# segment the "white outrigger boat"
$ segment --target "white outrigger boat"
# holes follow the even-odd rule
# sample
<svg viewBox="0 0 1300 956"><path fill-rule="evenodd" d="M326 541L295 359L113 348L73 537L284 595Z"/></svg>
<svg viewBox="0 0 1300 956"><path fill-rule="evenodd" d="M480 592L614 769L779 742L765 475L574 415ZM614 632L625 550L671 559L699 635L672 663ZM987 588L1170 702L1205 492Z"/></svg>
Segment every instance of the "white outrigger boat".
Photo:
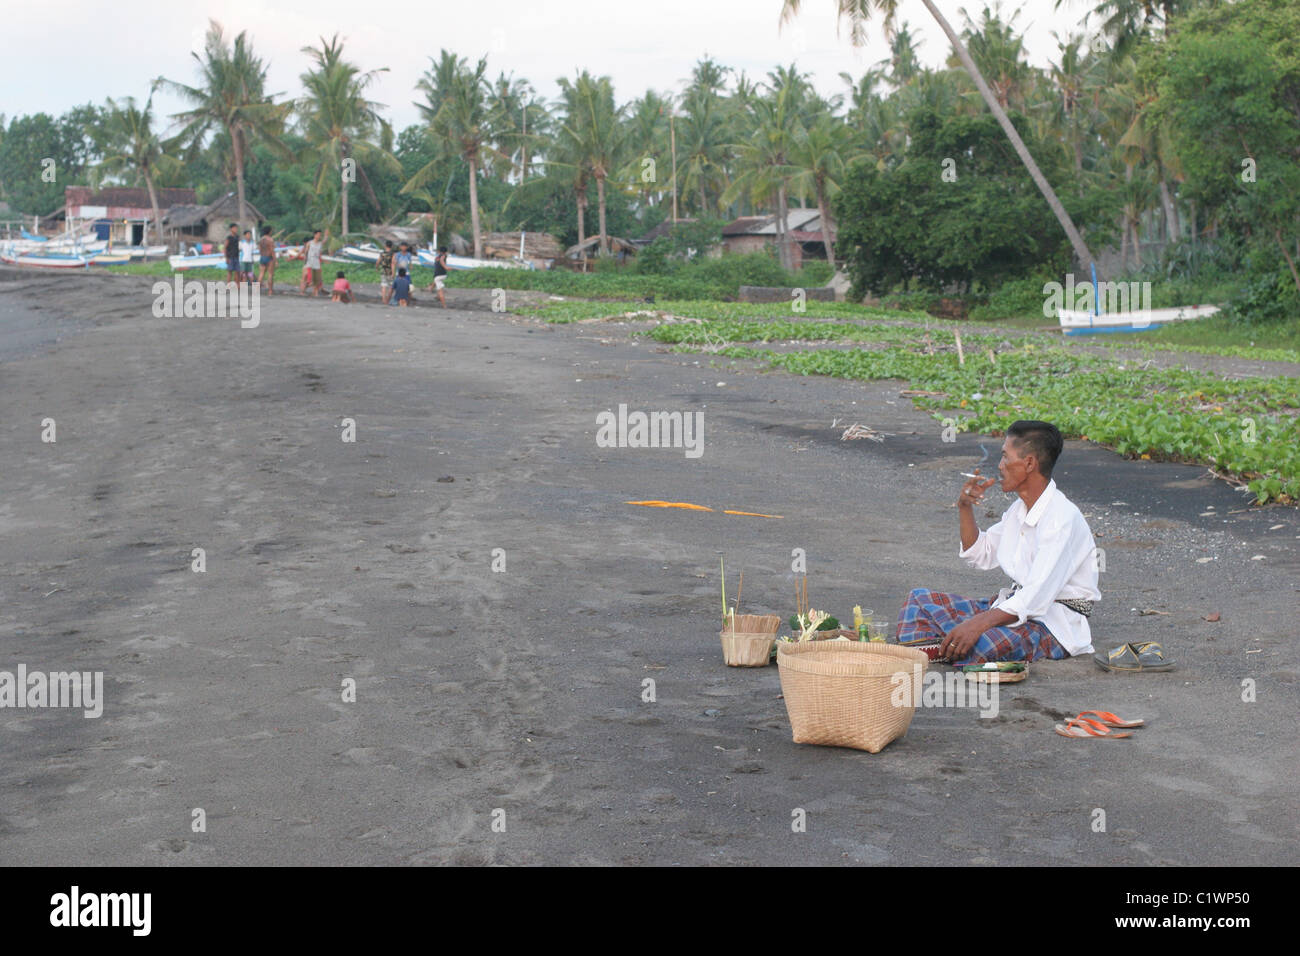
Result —
<svg viewBox="0 0 1300 956"><path fill-rule="evenodd" d="M173 271L184 271L189 269L206 267L224 269L227 261L222 253L208 254L196 254L192 253L168 256L168 261Z"/></svg>
<svg viewBox="0 0 1300 956"><path fill-rule="evenodd" d="M22 267L55 268L85 268L88 264L88 259L83 256L57 253L29 252L14 253L10 251L0 251L0 263Z"/></svg>
<svg viewBox="0 0 1300 956"><path fill-rule="evenodd" d="M1072 336L1103 333L1129 333L1143 331L1173 322L1204 318L1219 312L1219 307L1212 305L1193 305L1163 309L1143 309L1109 313L1078 310L1058 309L1058 317L1063 333Z"/></svg>
<svg viewBox="0 0 1300 956"><path fill-rule="evenodd" d="M512 269L533 269L531 263L521 261L502 259L478 259L453 255L449 254L446 259L447 270L460 271L481 268ZM431 268L435 265L436 251L422 249L417 252L417 265Z"/></svg>
<svg viewBox="0 0 1300 956"><path fill-rule="evenodd" d="M131 260L147 260L153 258L160 258L168 254L168 245L156 245L152 246L130 246L118 251L129 253Z"/></svg>
<svg viewBox="0 0 1300 956"><path fill-rule="evenodd" d="M452 255L448 255L446 264L448 269L454 271L461 271L479 268L520 269L532 269L531 263L521 261L501 259L481 259ZM362 245L348 245L339 250L338 257L327 261L349 261L376 264L382 251L377 245L367 243ZM437 253L432 249L417 249L413 265L433 269Z"/></svg>

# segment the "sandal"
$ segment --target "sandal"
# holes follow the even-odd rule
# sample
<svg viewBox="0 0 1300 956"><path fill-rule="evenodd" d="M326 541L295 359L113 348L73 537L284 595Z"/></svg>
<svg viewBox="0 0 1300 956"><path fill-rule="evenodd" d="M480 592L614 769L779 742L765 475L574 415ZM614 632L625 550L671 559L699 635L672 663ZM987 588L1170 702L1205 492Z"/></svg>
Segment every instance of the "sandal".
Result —
<svg viewBox="0 0 1300 956"><path fill-rule="evenodd" d="M1115 732L1100 722L1084 718L1071 718L1065 725L1057 724L1054 728L1056 733L1062 736L1074 738L1111 738L1118 739L1132 737L1131 732Z"/></svg>
<svg viewBox="0 0 1300 956"><path fill-rule="evenodd" d="M1109 712L1089 710L1078 714L1079 719L1088 719L1111 728L1136 728L1144 725L1144 719L1125 720Z"/></svg>
<svg viewBox="0 0 1300 956"><path fill-rule="evenodd" d="M1161 645L1156 642L1136 642L1122 645L1105 653L1097 652L1094 656L1094 661L1106 671L1136 672L1143 671L1161 671L1174 669L1175 663L1165 659Z"/></svg>

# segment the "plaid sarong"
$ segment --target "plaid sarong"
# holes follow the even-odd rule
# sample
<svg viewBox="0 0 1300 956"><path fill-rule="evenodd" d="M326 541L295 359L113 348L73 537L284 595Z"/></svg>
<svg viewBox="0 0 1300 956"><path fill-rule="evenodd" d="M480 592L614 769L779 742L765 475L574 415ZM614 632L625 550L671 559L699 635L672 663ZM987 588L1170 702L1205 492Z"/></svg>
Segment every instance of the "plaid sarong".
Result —
<svg viewBox="0 0 1300 956"><path fill-rule="evenodd" d="M918 588L911 591L900 615L897 631L897 642L904 645L942 639L962 621L990 608L994 600L970 599L947 593ZM967 657L953 663L958 666L996 661L1032 661L1046 658L1060 660L1070 656L1040 621L1029 619L1021 626L997 626L984 631Z"/></svg>

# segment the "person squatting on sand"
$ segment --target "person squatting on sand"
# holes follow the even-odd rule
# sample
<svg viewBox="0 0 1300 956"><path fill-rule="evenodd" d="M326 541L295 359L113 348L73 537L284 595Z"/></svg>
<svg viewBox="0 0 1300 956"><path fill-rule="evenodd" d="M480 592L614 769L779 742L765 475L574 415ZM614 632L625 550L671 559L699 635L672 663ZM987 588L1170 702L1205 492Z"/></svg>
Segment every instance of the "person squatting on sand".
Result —
<svg viewBox="0 0 1300 956"><path fill-rule="evenodd" d="M977 526L972 508L998 479L980 480L978 467L962 489L958 500L961 546L959 554L971 567L987 570L1000 566L1014 584L987 601L919 588L911 592L900 614L896 640L902 645L941 640L940 657L958 666L996 661L1030 661L1092 653L1089 619L1094 601L1100 600L1095 540L1080 510L1058 488L1050 476L1064 445L1059 429L1047 422L1021 420L1008 427L999 464L1002 491L1019 495L997 523L983 532Z"/></svg>
<svg viewBox="0 0 1300 956"><path fill-rule="evenodd" d="M338 271L332 287L331 301L336 302L340 302L346 304L350 304L352 300L352 294L350 284L344 271Z"/></svg>
<svg viewBox="0 0 1300 956"><path fill-rule="evenodd" d="M399 268L397 277L393 280L393 302L396 306L403 307L409 306L411 299L410 293L411 283L405 268Z"/></svg>

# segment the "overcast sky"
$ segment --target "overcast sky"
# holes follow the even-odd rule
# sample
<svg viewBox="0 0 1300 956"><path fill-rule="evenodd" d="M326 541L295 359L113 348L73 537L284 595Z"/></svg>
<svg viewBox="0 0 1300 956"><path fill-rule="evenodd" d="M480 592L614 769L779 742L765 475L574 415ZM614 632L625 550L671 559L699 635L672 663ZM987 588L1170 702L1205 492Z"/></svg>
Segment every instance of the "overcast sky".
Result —
<svg viewBox="0 0 1300 956"><path fill-rule="evenodd" d="M77 104L133 95L143 102L156 75L192 84L197 77L191 49L199 49L210 15L232 34L247 30L256 52L269 62L268 90L296 97L301 92L299 76L309 65L300 48L338 32L345 40L345 56L363 69L387 68L372 90L397 130L417 121L413 85L442 47L474 60L486 53L491 77L503 70L529 80L544 97L556 96L555 79L583 69L612 77L619 103L639 96L647 89L678 91L695 61L705 54L758 80L777 64L797 63L823 93L842 91L841 70L857 76L888 54L883 32L877 27L865 49L851 48L846 29L836 33L835 0L805 0L798 20L780 27L781 0L489 0L358 3L354 0L224 0L216 4L183 0L42 0L5 5L0 81L0 110L6 117L42 111L56 115ZM1058 52L1052 31L1064 35L1078 28L1091 0L1066 0L1057 12L1054 0L1005 2L1004 12L1020 11L1015 24L1026 32L1030 63L1044 67ZM943 34L921 4L903 1L898 6L923 41L919 52L923 63L936 67L949 53ZM977 18L984 5L978 0L938 0L938 7L960 31L963 5ZM160 96L156 102L162 116L182 108L180 101Z"/></svg>

